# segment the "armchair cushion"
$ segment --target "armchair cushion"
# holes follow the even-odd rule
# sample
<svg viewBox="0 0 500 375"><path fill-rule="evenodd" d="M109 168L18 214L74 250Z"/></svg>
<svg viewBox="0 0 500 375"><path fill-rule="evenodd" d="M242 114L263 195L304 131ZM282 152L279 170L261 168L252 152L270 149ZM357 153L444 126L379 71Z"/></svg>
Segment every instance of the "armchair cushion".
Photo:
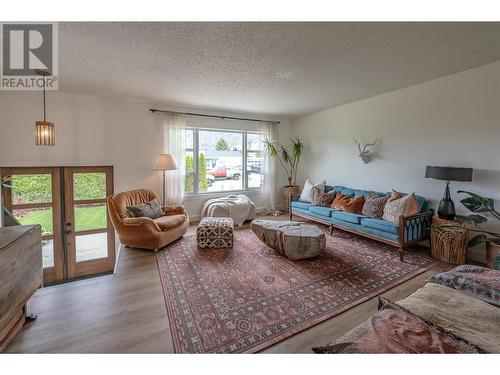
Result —
<svg viewBox="0 0 500 375"><path fill-rule="evenodd" d="M143 202L136 205L126 207L127 211L131 217L147 217L153 219L163 216L163 212L161 207L157 199L154 199L147 202Z"/></svg>
<svg viewBox="0 0 500 375"><path fill-rule="evenodd" d="M168 231L181 225L187 220L185 214L174 214L170 215L162 216L161 217L154 219L154 223L156 223L162 232L163 231Z"/></svg>

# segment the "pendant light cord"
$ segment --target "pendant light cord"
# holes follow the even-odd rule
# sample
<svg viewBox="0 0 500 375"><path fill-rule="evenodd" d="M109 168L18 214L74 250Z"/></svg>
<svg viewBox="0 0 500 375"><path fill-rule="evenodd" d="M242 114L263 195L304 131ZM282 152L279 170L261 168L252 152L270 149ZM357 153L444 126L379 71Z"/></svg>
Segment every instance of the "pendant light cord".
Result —
<svg viewBox="0 0 500 375"><path fill-rule="evenodd" d="M46 122L46 101L45 84L46 86L45 76L41 76L43 77L43 100L44 118L44 122Z"/></svg>

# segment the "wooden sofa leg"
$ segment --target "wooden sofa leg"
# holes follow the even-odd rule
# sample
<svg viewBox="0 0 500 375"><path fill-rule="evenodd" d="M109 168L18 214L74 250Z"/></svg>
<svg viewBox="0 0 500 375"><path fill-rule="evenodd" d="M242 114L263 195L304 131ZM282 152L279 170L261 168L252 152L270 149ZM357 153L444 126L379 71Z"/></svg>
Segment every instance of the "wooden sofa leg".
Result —
<svg viewBox="0 0 500 375"><path fill-rule="evenodd" d="M331 237L333 234L333 230L334 228L332 224L330 227L330 233Z"/></svg>
<svg viewBox="0 0 500 375"><path fill-rule="evenodd" d="M293 217L293 213L291 212L290 211L289 217L289 221L292 221Z"/></svg>
<svg viewBox="0 0 500 375"><path fill-rule="evenodd" d="M399 248L400 261L403 262L404 256L404 248Z"/></svg>

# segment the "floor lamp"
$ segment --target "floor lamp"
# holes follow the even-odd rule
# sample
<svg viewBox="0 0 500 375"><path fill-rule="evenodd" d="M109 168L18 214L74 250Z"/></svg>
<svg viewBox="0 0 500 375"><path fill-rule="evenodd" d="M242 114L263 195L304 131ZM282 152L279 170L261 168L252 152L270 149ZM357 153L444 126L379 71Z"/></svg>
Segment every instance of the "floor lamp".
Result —
<svg viewBox="0 0 500 375"><path fill-rule="evenodd" d="M162 206L166 206L165 195L166 171L169 170L174 170L178 169L173 158L171 154L159 154L157 157L156 161L155 170L164 172L163 173L162 180Z"/></svg>

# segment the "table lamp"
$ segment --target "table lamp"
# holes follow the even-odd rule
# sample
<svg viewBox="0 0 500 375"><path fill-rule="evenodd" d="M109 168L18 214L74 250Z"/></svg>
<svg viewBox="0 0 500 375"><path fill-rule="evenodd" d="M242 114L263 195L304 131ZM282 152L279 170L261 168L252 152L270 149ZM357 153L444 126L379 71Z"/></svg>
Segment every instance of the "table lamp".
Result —
<svg viewBox="0 0 500 375"><path fill-rule="evenodd" d="M162 206L166 206L165 195L165 185L166 171L170 170L174 170L178 169L173 158L171 154L159 154L157 157L156 161L155 170L159 171L163 171L162 188Z"/></svg>
<svg viewBox="0 0 500 375"><path fill-rule="evenodd" d="M451 198L449 186L451 181L469 182L472 181L473 169L471 168L448 167L434 166L427 166L426 168L425 177L428 178L445 181L446 186L443 198L440 202L438 210L438 216L443 219L453 220L456 216L454 203Z"/></svg>

